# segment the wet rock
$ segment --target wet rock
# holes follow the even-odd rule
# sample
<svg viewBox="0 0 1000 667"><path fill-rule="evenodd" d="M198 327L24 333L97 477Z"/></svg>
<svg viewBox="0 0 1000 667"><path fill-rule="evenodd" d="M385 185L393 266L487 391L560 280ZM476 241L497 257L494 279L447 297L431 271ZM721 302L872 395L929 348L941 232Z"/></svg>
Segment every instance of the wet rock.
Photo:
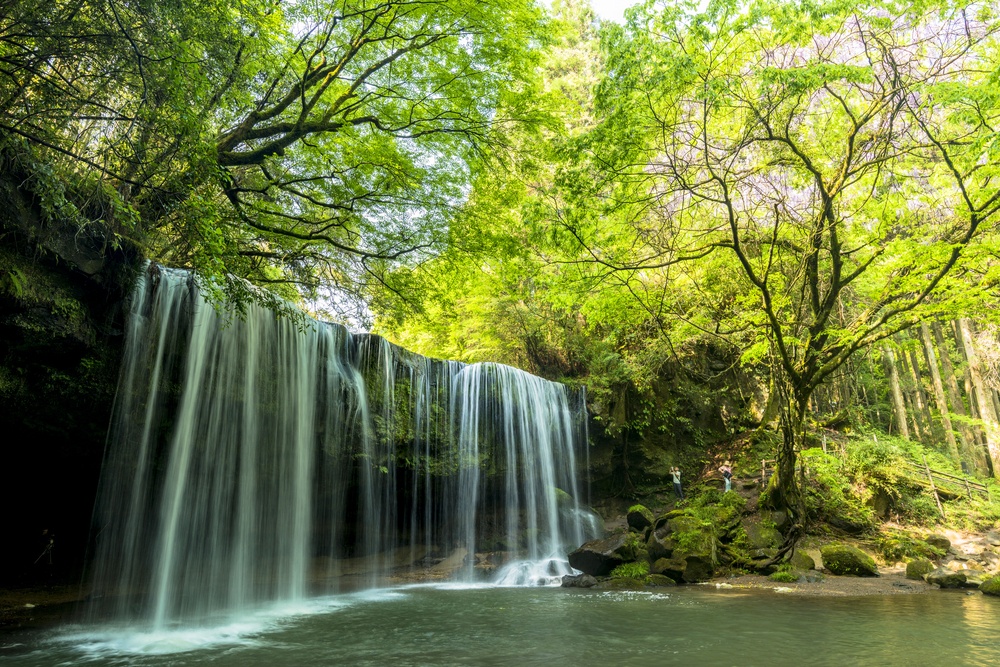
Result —
<svg viewBox="0 0 1000 667"><path fill-rule="evenodd" d="M586 543L568 555L569 564L574 568L592 576L606 576L614 569L628 560L619 553L626 545L628 533L601 539Z"/></svg>
<svg viewBox="0 0 1000 667"><path fill-rule="evenodd" d="M765 510L760 513L761 519L773 523L775 527L778 531L782 531L789 523L789 518L788 513L782 510Z"/></svg>
<svg viewBox="0 0 1000 667"><path fill-rule="evenodd" d="M708 581L714 575L714 565L710 560L702 556L694 555L690 555L678 558L662 559L655 562L651 568L652 573L665 575L678 582L693 583Z"/></svg>
<svg viewBox="0 0 1000 667"><path fill-rule="evenodd" d="M942 588L963 588L967 580L966 575L964 571L954 571L945 567L940 567L926 575L925 579L927 583L939 585Z"/></svg>
<svg viewBox="0 0 1000 667"><path fill-rule="evenodd" d="M743 521L743 527L752 550L763 549L770 549L780 546L783 538L781 534L778 530L760 522L750 521Z"/></svg>
<svg viewBox="0 0 1000 667"><path fill-rule="evenodd" d="M788 561L794 570L805 571L814 570L816 566L814 559L808 554L800 550L796 550Z"/></svg>
<svg viewBox="0 0 1000 667"><path fill-rule="evenodd" d="M634 505L629 510L626 517L629 528L638 532L642 532L653 525L654 517L651 511L643 505Z"/></svg>
<svg viewBox="0 0 1000 667"><path fill-rule="evenodd" d="M653 530L646 543L647 552L650 560L655 562L657 560L671 557L675 546L674 541L670 538L669 534L661 536L658 531Z"/></svg>
<svg viewBox="0 0 1000 667"><path fill-rule="evenodd" d="M964 573L966 576L966 581L964 587L969 588L974 588L978 589L989 577L987 573L977 568L968 568Z"/></svg>
<svg viewBox="0 0 1000 667"><path fill-rule="evenodd" d="M929 536L923 540L932 546L939 549L943 552L948 552L951 547L951 543L949 539L941 535L935 534Z"/></svg>
<svg viewBox="0 0 1000 667"><path fill-rule="evenodd" d="M824 566L832 573L836 575L857 576L879 576L878 570L872 558L857 548L846 545L834 544L822 547L821 554Z"/></svg>
<svg viewBox="0 0 1000 667"><path fill-rule="evenodd" d="M918 558L907 563L905 575L907 579L918 580L924 580L925 575L929 574L935 570L935 565L930 560L923 558Z"/></svg>
<svg viewBox="0 0 1000 667"><path fill-rule="evenodd" d="M665 575L675 580L680 580L686 567L686 563L683 559L664 558L660 558L651 565L650 572L657 575Z"/></svg>
<svg viewBox="0 0 1000 667"><path fill-rule="evenodd" d="M597 579L589 574L584 573L577 575L564 575L561 580L561 587L580 588L589 588L597 585Z"/></svg>
<svg viewBox="0 0 1000 667"><path fill-rule="evenodd" d="M628 577L615 577L602 582L599 587L614 590L643 590L646 585L643 579Z"/></svg>
<svg viewBox="0 0 1000 667"><path fill-rule="evenodd" d="M996 575L983 581L979 588L980 591L987 595L1000 596L1000 575Z"/></svg>
<svg viewBox="0 0 1000 667"><path fill-rule="evenodd" d="M647 579L650 585L661 587L670 586L675 586L677 585L676 581L665 575L661 574L650 574Z"/></svg>

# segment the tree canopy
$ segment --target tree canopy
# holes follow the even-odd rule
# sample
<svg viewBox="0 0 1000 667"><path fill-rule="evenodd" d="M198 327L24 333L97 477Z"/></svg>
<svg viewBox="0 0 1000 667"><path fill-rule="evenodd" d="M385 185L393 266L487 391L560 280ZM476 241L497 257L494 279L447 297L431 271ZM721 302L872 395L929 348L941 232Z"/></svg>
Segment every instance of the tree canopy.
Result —
<svg viewBox="0 0 1000 667"><path fill-rule="evenodd" d="M793 472L797 452L830 387L850 376L892 375L893 347L917 374L915 351L950 364L941 325L955 319L955 358L966 359L968 406L962 407L961 388L937 377L933 393L951 432L977 420L986 435L962 448L984 452L994 474L1000 472L1000 442L988 356L976 357L974 315L985 332L997 294L997 225L1000 220L1000 16L992 3L961 0L896 1L712 0L708 3L648 1L629 9L624 26L597 21L586 0L556 0L546 10L527 0L309 0L297 3L202 1L191 3L28 0L4 3L0 21L0 158L50 218L71 219L84 231L101 219L113 232L108 242L131 238L152 258L197 269L206 287L230 298L302 299L367 323L406 346L435 356L514 363L554 378L586 384L598 413L630 387L640 393L654 384L667 364L685 365L709 344L726 350L731 363L758 374L770 400L758 423L776 416L782 434L773 501L802 512ZM613 433L650 427L646 408L608 419Z"/></svg>

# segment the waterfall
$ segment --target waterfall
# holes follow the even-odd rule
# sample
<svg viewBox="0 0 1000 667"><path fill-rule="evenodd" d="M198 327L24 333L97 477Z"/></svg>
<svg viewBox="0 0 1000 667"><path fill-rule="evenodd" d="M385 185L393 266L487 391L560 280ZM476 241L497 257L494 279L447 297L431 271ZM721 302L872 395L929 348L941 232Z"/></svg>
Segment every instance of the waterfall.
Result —
<svg viewBox="0 0 1000 667"><path fill-rule="evenodd" d="M203 623L276 601L294 600L351 586L375 586L402 576L491 577L505 583L547 580L569 570L564 554L593 534L577 483L580 455L586 451L586 415L582 393L500 364L466 364L429 359L404 350L375 335L353 335L341 327L312 320L294 321L252 304L240 315L206 302L189 273L151 265L138 283L131 301L122 371L95 514L97 538L91 576L94 588L92 618L164 627L178 623Z"/></svg>

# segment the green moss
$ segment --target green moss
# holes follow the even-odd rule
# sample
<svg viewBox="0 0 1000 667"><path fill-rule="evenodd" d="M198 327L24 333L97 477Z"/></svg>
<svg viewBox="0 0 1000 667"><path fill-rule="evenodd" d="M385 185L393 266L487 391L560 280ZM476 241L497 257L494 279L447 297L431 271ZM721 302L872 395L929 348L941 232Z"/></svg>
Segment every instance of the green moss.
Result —
<svg viewBox="0 0 1000 667"><path fill-rule="evenodd" d="M897 562L902 560L914 558L935 559L944 556L944 551L920 539L899 531L893 530L884 532L876 541L876 547L880 555L888 562Z"/></svg>
<svg viewBox="0 0 1000 667"><path fill-rule="evenodd" d="M1000 575L996 575L984 581L980 586L980 590L985 594L995 596L1000 596Z"/></svg>
<svg viewBox="0 0 1000 667"><path fill-rule="evenodd" d="M925 558L918 558L907 563L905 575L907 579L918 580L923 580L925 575L933 571L935 567L931 561Z"/></svg>
<svg viewBox="0 0 1000 667"><path fill-rule="evenodd" d="M610 574L611 577L626 578L645 578L649 573L649 566L648 562L634 562L630 563L625 563L613 569Z"/></svg>
<svg viewBox="0 0 1000 667"><path fill-rule="evenodd" d="M821 552L824 566L836 575L863 576L878 576L878 571L873 559L862 551L852 546L839 544L832 544L822 547Z"/></svg>
<svg viewBox="0 0 1000 667"><path fill-rule="evenodd" d="M645 577L641 578L618 577L609 579L601 584L601 588L606 588L614 590L641 590L645 588L646 584Z"/></svg>
<svg viewBox="0 0 1000 667"><path fill-rule="evenodd" d="M798 581L800 575L799 574L789 570L783 570L779 569L779 570L769 575L769 579L777 582L786 583L793 583Z"/></svg>

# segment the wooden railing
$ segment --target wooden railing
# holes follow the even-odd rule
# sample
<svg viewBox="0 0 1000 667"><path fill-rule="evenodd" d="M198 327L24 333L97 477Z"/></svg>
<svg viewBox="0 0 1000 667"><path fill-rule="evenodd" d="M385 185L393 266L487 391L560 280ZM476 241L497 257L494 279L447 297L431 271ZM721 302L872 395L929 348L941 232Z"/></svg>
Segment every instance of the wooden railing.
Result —
<svg viewBox="0 0 1000 667"><path fill-rule="evenodd" d="M989 487L985 484L972 481L965 477L930 468L925 456L923 459L923 465L904 461L904 467L919 474L918 482L926 484L932 491L940 513L943 518L944 511L938 491L937 483L957 487L967 495L971 501L973 494L980 494L988 500L990 499ZM774 472L777 459L761 459L760 481L762 488ZM808 468L801 467L797 470L802 474L808 474ZM824 437L824 452L826 443Z"/></svg>
<svg viewBox="0 0 1000 667"><path fill-rule="evenodd" d="M965 491L971 501L974 492L983 495L986 499L990 500L990 491L986 484L974 482L966 478L930 468L924 455L922 465L905 461L904 466L910 470L917 473L926 478L926 483L933 493L940 514L944 518L944 512L936 482L940 484L951 485ZM920 483L924 483L924 479L919 479Z"/></svg>

